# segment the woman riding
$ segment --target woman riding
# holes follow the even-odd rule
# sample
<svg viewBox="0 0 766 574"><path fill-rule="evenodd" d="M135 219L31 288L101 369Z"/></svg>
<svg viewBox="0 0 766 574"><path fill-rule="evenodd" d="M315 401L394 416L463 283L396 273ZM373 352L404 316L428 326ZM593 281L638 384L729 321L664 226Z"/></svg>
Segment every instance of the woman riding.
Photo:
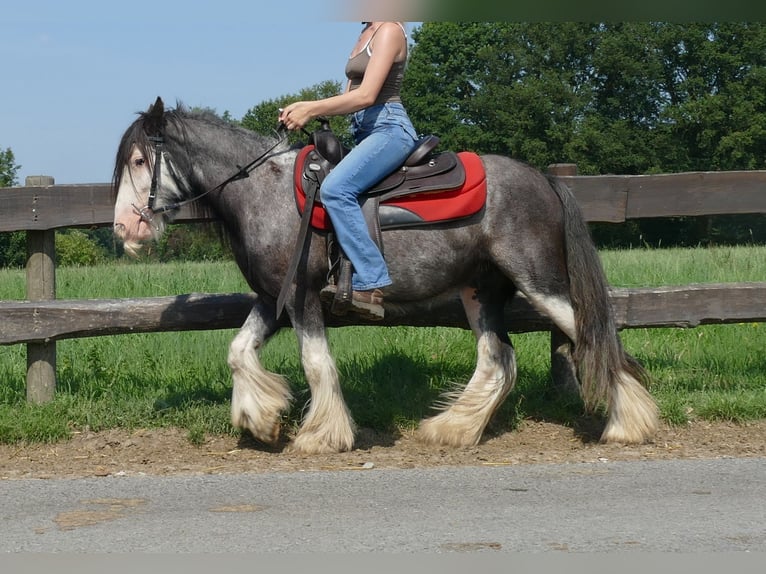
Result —
<svg viewBox="0 0 766 574"><path fill-rule="evenodd" d="M290 104L280 113L280 120L290 130L300 129L313 119L322 116L352 114L351 131L356 145L327 176L321 187L321 200L331 220L339 243L353 267L351 309L375 319L383 319L383 288L392 283L382 254L370 235L358 201L359 196L400 166L414 149L418 138L415 130L402 104L400 94L408 50L406 30L402 22L363 22L364 28L346 65L347 87L343 94L315 101L301 101ZM336 285L329 285L321 292L322 298L335 296Z"/></svg>

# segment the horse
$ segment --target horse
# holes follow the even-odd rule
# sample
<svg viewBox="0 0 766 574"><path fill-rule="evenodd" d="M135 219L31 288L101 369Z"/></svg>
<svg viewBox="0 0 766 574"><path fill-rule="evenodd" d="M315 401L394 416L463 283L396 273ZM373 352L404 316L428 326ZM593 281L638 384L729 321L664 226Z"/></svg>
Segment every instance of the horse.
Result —
<svg viewBox="0 0 766 574"><path fill-rule="evenodd" d="M605 413L601 442L632 444L651 441L658 427L658 409L648 389L649 374L623 347L613 316L607 281L594 243L573 194L567 187L522 161L499 155L480 155L487 182L484 206L477 215L451 224L414 226L384 231L385 257L393 284L385 289L385 314L403 325L423 325L422 318L447 299L460 300L476 340L477 356L474 374L462 387L446 392L434 406L434 412L418 424L415 435L426 444L460 447L479 445L488 422L512 389L517 377L516 357L504 317L505 304L520 292L566 336L585 411ZM128 254L161 237L181 206L189 202L218 218L237 263L255 297L251 311L230 344L227 359L232 374L231 425L249 431L255 439L272 447L279 442L281 415L289 408L293 397L287 379L265 368L259 358L262 347L282 325L276 304L291 259L301 219L294 200L294 166L299 150L277 135L263 135L232 124L209 112L188 110L181 102L167 109L159 96L125 131L118 146L113 177L115 199L114 232ZM302 258L300 271L288 289L283 306L297 338L300 359L311 396L298 428L284 450L304 454L335 453L353 449L357 429L344 397L326 335L329 312L318 294L326 284L330 267L325 242L315 239L322 233L313 230ZM347 324L371 322L348 315ZM247 158L256 158L245 168L240 166Z"/></svg>

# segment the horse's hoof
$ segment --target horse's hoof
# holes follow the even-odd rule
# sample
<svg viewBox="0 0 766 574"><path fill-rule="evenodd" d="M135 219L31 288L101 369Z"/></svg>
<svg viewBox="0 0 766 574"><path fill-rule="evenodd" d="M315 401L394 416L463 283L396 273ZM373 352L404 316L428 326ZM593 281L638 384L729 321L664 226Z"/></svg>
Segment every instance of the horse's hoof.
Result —
<svg viewBox="0 0 766 574"><path fill-rule="evenodd" d="M329 441L315 434L304 433L304 434L299 433L291 443L286 447L285 451L289 453L309 455L320 454L334 454L352 450L354 445L353 437L342 440Z"/></svg>
<svg viewBox="0 0 766 574"><path fill-rule="evenodd" d="M316 441L300 441L297 439L292 443L288 444L285 448L285 452L289 454L307 455L330 454L336 454L343 451L340 449L324 443L320 443Z"/></svg>
<svg viewBox="0 0 766 574"><path fill-rule="evenodd" d="M448 423L440 420L438 416L422 421L415 434L416 439L426 444L441 446L448 446L457 448L474 446L478 444L481 438L481 431L477 432L473 429L467 429L463 426Z"/></svg>
<svg viewBox="0 0 766 574"><path fill-rule="evenodd" d="M272 424L255 424L255 421L245 413L241 413L239 417L232 416L232 424L234 427L249 431L255 440L268 445L273 446L278 444L281 427L278 421Z"/></svg>

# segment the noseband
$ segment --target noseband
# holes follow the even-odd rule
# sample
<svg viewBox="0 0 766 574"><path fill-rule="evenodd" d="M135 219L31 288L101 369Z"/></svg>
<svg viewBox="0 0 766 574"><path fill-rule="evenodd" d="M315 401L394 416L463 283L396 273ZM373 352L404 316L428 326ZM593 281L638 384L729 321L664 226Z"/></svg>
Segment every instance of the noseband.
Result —
<svg viewBox="0 0 766 574"><path fill-rule="evenodd" d="M168 154L164 150L164 134L160 132L153 136L148 136L154 147L154 163L151 184L146 206L140 207L133 204L133 210L140 219L148 224L152 224L155 215L178 209L187 204L194 202L211 193L221 190L231 183L243 179L248 178L250 173L269 159L270 155L287 137L287 130L281 122L279 126L275 132L278 138L277 142L263 153L245 166L236 165L237 170L233 175L214 187L207 190L189 199L158 207L155 206L157 194L161 187L161 169L163 160ZM166 163L174 179L177 180L171 161L168 156Z"/></svg>

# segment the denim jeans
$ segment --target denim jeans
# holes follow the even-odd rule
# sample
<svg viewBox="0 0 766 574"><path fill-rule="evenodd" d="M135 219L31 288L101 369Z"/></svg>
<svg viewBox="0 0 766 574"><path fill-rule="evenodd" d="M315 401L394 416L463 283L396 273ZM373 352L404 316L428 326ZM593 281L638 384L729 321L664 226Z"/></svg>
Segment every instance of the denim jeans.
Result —
<svg viewBox="0 0 766 574"><path fill-rule="evenodd" d="M328 175L321 186L320 197L332 222L339 243L353 267L352 289L361 291L384 287L392 283L383 256L370 235L359 204L359 196L368 190L401 165L413 150L418 138L404 107L399 103L386 103L365 108L353 114L351 130L356 145Z"/></svg>

